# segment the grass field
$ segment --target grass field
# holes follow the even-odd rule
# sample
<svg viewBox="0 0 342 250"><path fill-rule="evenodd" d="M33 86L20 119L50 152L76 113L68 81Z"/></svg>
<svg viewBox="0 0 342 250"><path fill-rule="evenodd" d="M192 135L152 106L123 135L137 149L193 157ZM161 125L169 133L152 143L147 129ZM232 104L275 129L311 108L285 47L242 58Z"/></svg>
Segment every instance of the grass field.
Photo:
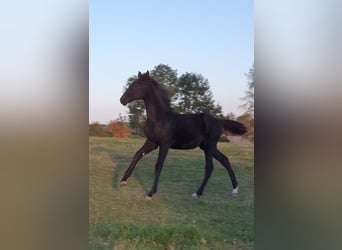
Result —
<svg viewBox="0 0 342 250"><path fill-rule="evenodd" d="M119 183L134 154L143 145L144 139L120 139L89 137L89 249L96 249L116 250L125 249L254 249L254 145L246 143L218 143L218 149L229 157L239 183L239 194L236 199L229 196L232 189L230 180L227 171L214 159L214 171L202 196L196 200L192 199L191 194L196 191L204 176L204 153L200 150L170 150L164 165L159 184L158 193L154 195L152 201L145 201L144 194L151 189L154 167L158 149L143 157L137 166L133 174L128 180L128 185L120 188Z"/></svg>

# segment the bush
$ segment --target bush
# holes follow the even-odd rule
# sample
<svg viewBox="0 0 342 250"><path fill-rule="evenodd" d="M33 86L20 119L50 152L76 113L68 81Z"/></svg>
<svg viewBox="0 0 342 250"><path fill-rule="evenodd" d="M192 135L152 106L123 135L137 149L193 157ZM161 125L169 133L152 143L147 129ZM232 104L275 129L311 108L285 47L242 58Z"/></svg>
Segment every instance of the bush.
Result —
<svg viewBox="0 0 342 250"><path fill-rule="evenodd" d="M106 137L112 137L112 133L111 132L107 130L105 125L102 125L97 122L95 122L89 125L89 136Z"/></svg>
<svg viewBox="0 0 342 250"><path fill-rule="evenodd" d="M112 132L113 137L124 138L126 138L130 136L131 134L131 132L127 122L117 121L111 121L108 125L108 130Z"/></svg>

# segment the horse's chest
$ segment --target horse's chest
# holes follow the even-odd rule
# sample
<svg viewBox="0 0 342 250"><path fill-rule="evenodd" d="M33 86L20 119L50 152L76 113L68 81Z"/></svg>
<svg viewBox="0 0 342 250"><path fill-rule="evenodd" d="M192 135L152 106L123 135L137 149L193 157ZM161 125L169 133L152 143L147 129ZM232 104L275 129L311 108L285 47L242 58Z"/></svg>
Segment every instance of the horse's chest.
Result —
<svg viewBox="0 0 342 250"><path fill-rule="evenodd" d="M170 132L169 125L166 123L161 123L163 122L157 123L153 123L147 122L145 128L144 127L145 136L150 140L156 142L160 142L165 140L170 136L168 136Z"/></svg>

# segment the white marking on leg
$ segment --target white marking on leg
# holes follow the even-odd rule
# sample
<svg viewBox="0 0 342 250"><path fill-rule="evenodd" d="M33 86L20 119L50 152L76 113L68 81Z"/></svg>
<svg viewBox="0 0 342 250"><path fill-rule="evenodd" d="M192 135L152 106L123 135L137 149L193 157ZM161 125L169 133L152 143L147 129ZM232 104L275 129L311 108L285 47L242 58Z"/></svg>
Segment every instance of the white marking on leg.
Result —
<svg viewBox="0 0 342 250"><path fill-rule="evenodd" d="M120 187L125 186L127 185L127 181L121 181L120 183Z"/></svg>
<svg viewBox="0 0 342 250"><path fill-rule="evenodd" d="M148 201L152 201L152 197L151 197L147 195L145 195L145 200Z"/></svg>
<svg viewBox="0 0 342 250"><path fill-rule="evenodd" d="M192 198L194 199L198 199L199 197L199 196L196 192L192 194Z"/></svg>
<svg viewBox="0 0 342 250"><path fill-rule="evenodd" d="M238 193L238 187L237 187L234 189L233 190L231 194L233 197L236 197Z"/></svg>

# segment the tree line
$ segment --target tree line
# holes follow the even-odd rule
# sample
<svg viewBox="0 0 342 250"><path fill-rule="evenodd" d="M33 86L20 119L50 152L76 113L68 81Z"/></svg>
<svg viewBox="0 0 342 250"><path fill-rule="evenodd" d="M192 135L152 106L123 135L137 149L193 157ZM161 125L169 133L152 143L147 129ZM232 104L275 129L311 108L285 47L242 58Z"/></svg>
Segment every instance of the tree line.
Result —
<svg viewBox="0 0 342 250"><path fill-rule="evenodd" d="M213 95L210 89L209 81L198 73L185 73L178 77L176 70L165 64L159 64L150 71L150 75L163 86L168 90L172 108L177 112L182 114L191 113L209 113L214 116L220 118L226 118L241 121L248 129L247 137L254 140L254 64L246 75L247 79L248 89L245 96L240 99L244 102L240 107L246 110L244 114L236 118L232 112L224 116L222 112L222 108L219 104L215 103ZM143 129L146 119L146 112L144 102L140 100L128 104L128 118L120 116L117 121L111 121L107 128L98 124L94 123L90 125L90 135L98 134L101 136L129 135L131 131L133 135L143 136ZM126 85L124 87L124 91L138 78L136 74L127 79ZM126 130L130 127L130 132Z"/></svg>
<svg viewBox="0 0 342 250"><path fill-rule="evenodd" d="M159 64L150 71L150 75L164 87L168 90L172 108L177 112L182 114L191 113L209 113L216 117L223 117L222 108L219 104L216 104L213 98L213 95L210 89L209 81L200 74L196 73L185 73L178 77L177 70L173 69L169 66L164 64ZM146 117L146 113L143 101L137 101L128 104L128 119L130 128L132 129L134 134L138 135L142 135ZM125 90L137 79L137 75L129 77L123 90Z"/></svg>
<svg viewBox="0 0 342 250"><path fill-rule="evenodd" d="M94 122L89 125L89 136L106 137L114 137L125 138L131 135L131 130L129 127L125 117L120 114L117 120L112 120L107 124L109 125L103 124L98 123L100 122Z"/></svg>

